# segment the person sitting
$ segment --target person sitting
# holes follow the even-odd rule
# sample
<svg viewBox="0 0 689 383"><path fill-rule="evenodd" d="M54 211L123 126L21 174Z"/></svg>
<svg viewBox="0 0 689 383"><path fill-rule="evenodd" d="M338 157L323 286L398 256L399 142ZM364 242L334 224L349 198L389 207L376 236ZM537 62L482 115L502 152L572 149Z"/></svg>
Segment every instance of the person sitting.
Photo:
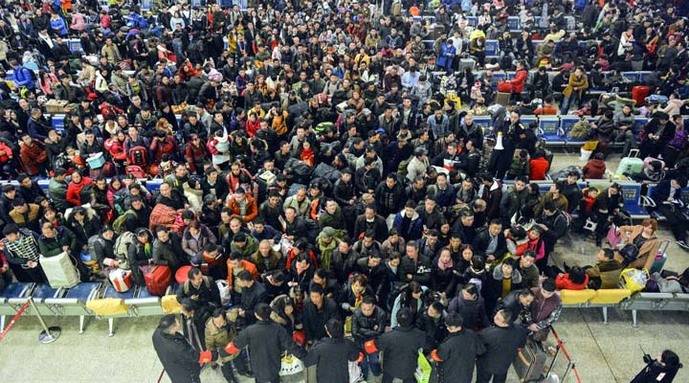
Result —
<svg viewBox="0 0 689 383"><path fill-rule="evenodd" d="M608 289L617 288L619 281L619 277L623 267L616 256L614 249L600 249L596 255L596 264L584 268L585 272L589 278L589 286L592 288Z"/></svg>
<svg viewBox="0 0 689 383"><path fill-rule="evenodd" d="M641 225L627 226L620 226L619 233L623 246L619 254L620 258L618 258L622 263L632 268L650 270L654 262L662 241L656 235L658 224L656 220L651 218L647 218L642 221Z"/></svg>
<svg viewBox="0 0 689 383"><path fill-rule="evenodd" d="M583 269L575 266L575 267L570 268L568 272L564 273L559 273L555 280L557 290L561 290L565 289L570 290L582 290L587 288L589 281L589 277Z"/></svg>

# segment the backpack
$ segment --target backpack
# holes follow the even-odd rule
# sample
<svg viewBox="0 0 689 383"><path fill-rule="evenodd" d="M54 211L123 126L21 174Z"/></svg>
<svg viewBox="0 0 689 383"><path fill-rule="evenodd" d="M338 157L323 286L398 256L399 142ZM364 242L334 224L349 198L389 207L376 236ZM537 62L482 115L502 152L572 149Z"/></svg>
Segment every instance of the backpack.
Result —
<svg viewBox="0 0 689 383"><path fill-rule="evenodd" d="M119 235L125 232L125 226L124 226L128 217L132 214L136 215L136 213L130 209L128 210L127 210L121 214L113 221L112 226L114 232Z"/></svg>
<svg viewBox="0 0 689 383"><path fill-rule="evenodd" d="M407 174L407 168L412 158L412 157L409 158L404 160L400 162L397 168L397 173L402 179L406 178Z"/></svg>
<svg viewBox="0 0 689 383"><path fill-rule="evenodd" d="M143 146L135 146L129 150L127 158L128 164L131 165L139 166L143 168L148 165L148 154L147 149Z"/></svg>
<svg viewBox="0 0 689 383"><path fill-rule="evenodd" d="M569 133L569 138L576 139L584 139L588 138L591 128L590 123L585 119L576 122L572 127Z"/></svg>
<svg viewBox="0 0 689 383"><path fill-rule="evenodd" d="M100 236L99 234L95 234L89 238L87 243L88 251L91 256L92 259L97 259L97 254L96 256L95 248L96 244L100 244L100 246L104 247L105 245L104 241Z"/></svg>
<svg viewBox="0 0 689 383"><path fill-rule="evenodd" d="M187 279L182 286L182 290L185 295L188 295L189 293L191 281ZM211 282L209 277L205 276L203 276L203 281L207 288L210 289L211 287Z"/></svg>
<svg viewBox="0 0 689 383"><path fill-rule="evenodd" d="M119 262L119 268L127 270L130 269L128 259L128 251L130 246L135 244L136 238L135 234L127 231L118 236L114 248L114 254Z"/></svg>

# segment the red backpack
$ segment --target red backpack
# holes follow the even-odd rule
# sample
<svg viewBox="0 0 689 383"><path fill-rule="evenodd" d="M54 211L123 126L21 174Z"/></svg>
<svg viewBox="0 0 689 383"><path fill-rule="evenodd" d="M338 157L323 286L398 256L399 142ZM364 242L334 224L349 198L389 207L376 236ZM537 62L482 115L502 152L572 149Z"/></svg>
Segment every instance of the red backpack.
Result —
<svg viewBox="0 0 689 383"><path fill-rule="evenodd" d="M148 166L148 149L143 146L135 146L130 149L127 155L127 159L128 165L135 165L144 168Z"/></svg>

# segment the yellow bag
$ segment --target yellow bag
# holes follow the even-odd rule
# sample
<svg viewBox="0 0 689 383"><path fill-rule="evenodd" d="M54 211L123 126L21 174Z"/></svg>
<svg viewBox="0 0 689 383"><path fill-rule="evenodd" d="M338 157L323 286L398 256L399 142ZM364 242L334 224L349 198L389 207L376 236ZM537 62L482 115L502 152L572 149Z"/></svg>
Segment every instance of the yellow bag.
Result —
<svg viewBox="0 0 689 383"><path fill-rule="evenodd" d="M92 300L86 303L86 307L90 310L94 312L95 315L100 316L112 316L116 315L127 314L128 308L124 303L124 299L114 298L105 298L99 299Z"/></svg>
<svg viewBox="0 0 689 383"><path fill-rule="evenodd" d="M584 142L582 149L589 151L593 151L596 149L599 142L598 140L591 140Z"/></svg>
<svg viewBox="0 0 689 383"><path fill-rule="evenodd" d="M177 299L177 295L167 295L162 297L161 301L161 305L162 309L165 314L177 314L181 312L181 306Z"/></svg>

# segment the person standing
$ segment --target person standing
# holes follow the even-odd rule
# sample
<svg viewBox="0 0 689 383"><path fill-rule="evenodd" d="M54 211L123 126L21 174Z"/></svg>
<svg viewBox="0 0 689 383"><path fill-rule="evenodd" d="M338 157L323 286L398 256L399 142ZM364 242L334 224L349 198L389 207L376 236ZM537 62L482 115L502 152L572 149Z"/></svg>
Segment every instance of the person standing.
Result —
<svg viewBox="0 0 689 383"><path fill-rule="evenodd" d="M209 352L200 353L194 349L181 333L182 327L175 315L167 315L160 319L159 324L152 337L154 348L164 368L172 383L200 383L201 361L209 361Z"/></svg>
<svg viewBox="0 0 689 383"><path fill-rule="evenodd" d="M445 319L445 324L449 334L443 343L435 350L431 354L432 359L439 363L438 382L459 383L470 383L472 380L476 357L482 354L486 351L485 346L481 341L476 333L463 327L463 319L461 315L457 313L449 313Z"/></svg>
<svg viewBox="0 0 689 383"><path fill-rule="evenodd" d="M486 350L477 360L477 376L476 383L505 383L508 370L521 348L524 347L527 339L527 330L520 326L515 326L511 319L511 313L507 310L503 309L496 312L494 319L495 326L482 330L479 334L479 338L484 345Z"/></svg>
<svg viewBox="0 0 689 383"><path fill-rule="evenodd" d="M367 341L364 346L367 354L371 354L379 351L383 352L383 374L382 383L391 383L396 379L400 380L404 383L411 383L416 382L414 375L417 368L418 356L419 350L424 348L426 341L426 334L422 331L413 327L413 316L411 312L408 308L403 308L397 312L396 317L398 326L391 331L382 335L376 340Z"/></svg>
<svg viewBox="0 0 689 383"><path fill-rule="evenodd" d="M305 367L316 365L317 382L340 383L350 383L348 362L356 361L363 358L363 353L359 353L359 349L352 341L344 339L344 328L343 324L339 319L331 318L326 323L324 327L328 337L318 340L309 351L304 361Z"/></svg>
<svg viewBox="0 0 689 383"><path fill-rule="evenodd" d="M286 351L300 359L306 357L306 352L294 342L285 328L269 319L272 310L268 304L261 303L256 306L254 312L257 322L242 330L235 339L226 346L225 350L228 354L235 355L239 353L242 348L247 347L251 356L251 365L256 383L278 383L282 354Z"/></svg>

